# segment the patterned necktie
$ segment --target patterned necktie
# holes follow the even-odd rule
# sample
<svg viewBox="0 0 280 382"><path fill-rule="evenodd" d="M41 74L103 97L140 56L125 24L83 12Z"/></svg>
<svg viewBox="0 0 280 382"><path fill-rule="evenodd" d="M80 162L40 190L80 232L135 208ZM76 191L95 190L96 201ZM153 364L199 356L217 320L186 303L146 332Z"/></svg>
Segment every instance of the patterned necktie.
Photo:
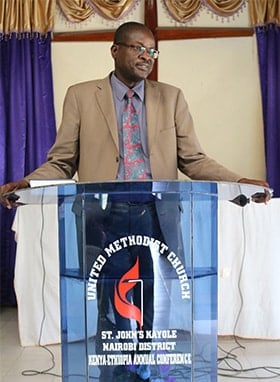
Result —
<svg viewBox="0 0 280 382"><path fill-rule="evenodd" d="M124 161L125 179L147 179L144 160L144 155L141 142L140 133L140 128L138 119L138 115L132 103L132 98L134 93L130 88L126 94L127 102L126 106L122 115L123 138L124 152Z"/></svg>

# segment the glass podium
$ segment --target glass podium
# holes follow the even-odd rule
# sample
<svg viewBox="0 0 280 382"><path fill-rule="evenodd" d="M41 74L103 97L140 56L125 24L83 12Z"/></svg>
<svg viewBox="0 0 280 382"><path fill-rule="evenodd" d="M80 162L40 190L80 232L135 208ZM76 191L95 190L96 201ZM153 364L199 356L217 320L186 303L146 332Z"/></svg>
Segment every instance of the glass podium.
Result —
<svg viewBox="0 0 280 382"><path fill-rule="evenodd" d="M219 199L226 199L242 206L250 202L250 198L260 187L227 183L178 181L146 182L133 182L78 183L34 188L18 192L20 204L58 204L60 277L61 340L62 346L62 381L77 382L93 381L104 382L138 382L145 381L162 382L197 381L208 382L217 380L217 219Z"/></svg>

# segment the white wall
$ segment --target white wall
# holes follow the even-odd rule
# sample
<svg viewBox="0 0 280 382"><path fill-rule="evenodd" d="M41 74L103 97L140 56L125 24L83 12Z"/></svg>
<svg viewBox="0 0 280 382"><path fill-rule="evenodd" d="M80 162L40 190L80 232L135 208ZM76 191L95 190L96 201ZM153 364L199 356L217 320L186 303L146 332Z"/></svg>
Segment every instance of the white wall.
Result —
<svg viewBox="0 0 280 382"><path fill-rule="evenodd" d="M262 122L261 105L255 42L254 38L241 37L243 38L208 39L166 42L160 42L160 52L159 79L176 85L182 88L190 106L198 135L202 145L207 153L239 173L249 177L264 177L263 129Z"/></svg>
<svg viewBox="0 0 280 382"><path fill-rule="evenodd" d="M254 37L198 39L192 40L160 41L159 46L160 54L158 72L158 79L182 88L191 110L195 123L196 129L202 145L208 154L235 171L246 177L265 178L262 117L256 42ZM59 126L61 118L62 103L67 87L73 83L106 76L113 67L113 62L110 55L110 49L111 43L106 42L60 43L52 43L52 52L55 98L56 118ZM247 9L240 16L229 22L224 23L204 10L197 17L191 26L249 26ZM104 20L95 16L91 21L92 25L101 29L117 27L117 23L108 22L104 25ZM164 9L159 9L159 24L163 26L174 24ZM68 30L74 27L63 21L61 17L57 17L56 22L57 30ZM141 2L129 19L141 21L141 15L143 11L143 2ZM90 29L88 20L84 29ZM76 29L83 28L80 24Z"/></svg>

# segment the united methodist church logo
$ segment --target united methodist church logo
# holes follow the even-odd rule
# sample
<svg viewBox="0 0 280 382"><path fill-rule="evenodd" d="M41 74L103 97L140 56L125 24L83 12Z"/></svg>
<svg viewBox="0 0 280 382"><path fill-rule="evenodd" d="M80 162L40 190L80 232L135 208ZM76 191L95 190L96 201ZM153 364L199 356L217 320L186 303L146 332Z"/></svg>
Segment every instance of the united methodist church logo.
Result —
<svg viewBox="0 0 280 382"><path fill-rule="evenodd" d="M174 252L169 250L168 246L164 243L152 237L140 235L131 235L129 236L123 237L107 245L97 257L94 262L89 273L87 289L87 297L88 301L97 299L97 283L107 262L113 256L120 251L129 247L136 246L149 247L153 258L164 256L176 273L180 286L182 300L190 300L191 296L190 282L184 265L179 257ZM127 297L128 292L135 288L138 283L142 289L141 296L143 301L143 281L139 277L139 261L138 257L135 263L126 273L122 275L121 279L116 282L114 291L116 308L121 316L128 318L134 317L141 328L143 324L143 315L142 310L130 303Z"/></svg>
<svg viewBox="0 0 280 382"><path fill-rule="evenodd" d="M141 331L143 324L143 309L142 311L143 303L143 281L139 277L139 258L137 257L135 264L122 276L120 280L115 282L114 293L114 303L116 311L123 317L129 319L135 320L138 324ZM136 284L140 284L141 296L141 309L135 305L130 302L127 296L130 291L138 285Z"/></svg>
<svg viewBox="0 0 280 382"><path fill-rule="evenodd" d="M88 315L88 321L96 319L96 335L92 336L92 353L88 355L88 365L92 367L124 368L128 372L137 373L143 365L155 375L161 376L161 381L176 381L177 377L171 375L180 364L187 373L191 364L191 345L186 312L191 312L191 281L188 277L183 260L172 251L168 247L164 242L145 235L127 235L107 244L96 257L89 272L87 285ZM175 309L171 312L171 302L176 296L176 304L180 303L180 312ZM126 261L122 255L126 254L132 255ZM103 320L104 311L107 316ZM98 314L92 316L93 311ZM148 260L144 254L148 254ZM102 307L105 298L105 303Z"/></svg>

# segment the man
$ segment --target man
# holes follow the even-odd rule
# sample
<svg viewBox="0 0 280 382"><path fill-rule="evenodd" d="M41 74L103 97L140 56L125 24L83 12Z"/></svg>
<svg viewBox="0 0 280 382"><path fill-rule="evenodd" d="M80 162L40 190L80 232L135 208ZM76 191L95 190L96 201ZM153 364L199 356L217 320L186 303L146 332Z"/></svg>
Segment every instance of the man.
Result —
<svg viewBox="0 0 280 382"><path fill-rule="evenodd" d="M116 32L114 42L111 48L111 54L115 63L115 71L104 79L91 81L70 87L65 98L63 118L57 137L56 142L48 154L48 161L23 179L17 182L8 183L0 188L1 201L5 207L11 207L10 202L2 195L15 189L29 187L29 179L49 179L72 178L77 170L80 181L97 181L123 179L123 154L121 144L122 132L120 128L120 115L124 107L125 101L122 97L128 88L138 87L138 95L137 102L143 124L141 134L147 177L156 180L177 179L177 167L185 174L195 180L227 181L256 184L261 186L268 187L267 181L246 179L228 170L211 159L204 153L196 137L191 116L182 92L178 89L172 86L157 82L146 80L152 70L154 62L158 53L155 49L155 42L152 32L144 25L134 22L123 24Z"/></svg>
<svg viewBox="0 0 280 382"><path fill-rule="evenodd" d="M180 89L166 84L147 80L159 53L155 48L155 40L153 34L144 24L129 22L122 25L117 29L111 49L111 54L115 64L115 71L105 78L82 83L70 87L65 98L62 122L54 145L49 152L47 162L18 182L7 183L0 188L1 201L8 209L14 205L4 194L13 190L28 187L30 179L51 179L72 178L77 170L80 181L107 181L144 179L163 180L176 180L178 168L191 179L200 180L226 181L256 184L265 187L269 187L265 181L242 178L219 164L204 153L197 139L188 106ZM154 200L131 200L129 205L126 200L112 199L109 217L105 219L108 234L105 240L112 243L120 234L120 228L127 234L132 224L134 232L144 235L159 237L161 233ZM106 292L112 302L114 288L120 277L138 261L141 275L146 281L144 287L144 313L143 330L152 329L153 319L153 263L148 247L141 258L135 249L111 257L112 261L105 266L104 275L115 274L111 285ZM148 368L137 369L134 373L124 374L122 370L116 370L113 375L114 381L137 381L149 380L150 374ZM129 330L129 321L115 310L115 319L117 327L121 330ZM127 139L132 135L127 129L131 119L135 121L134 147ZM140 296L135 287L134 304L138 307ZM136 150L140 154L133 160ZM269 198L265 192L264 200Z"/></svg>

